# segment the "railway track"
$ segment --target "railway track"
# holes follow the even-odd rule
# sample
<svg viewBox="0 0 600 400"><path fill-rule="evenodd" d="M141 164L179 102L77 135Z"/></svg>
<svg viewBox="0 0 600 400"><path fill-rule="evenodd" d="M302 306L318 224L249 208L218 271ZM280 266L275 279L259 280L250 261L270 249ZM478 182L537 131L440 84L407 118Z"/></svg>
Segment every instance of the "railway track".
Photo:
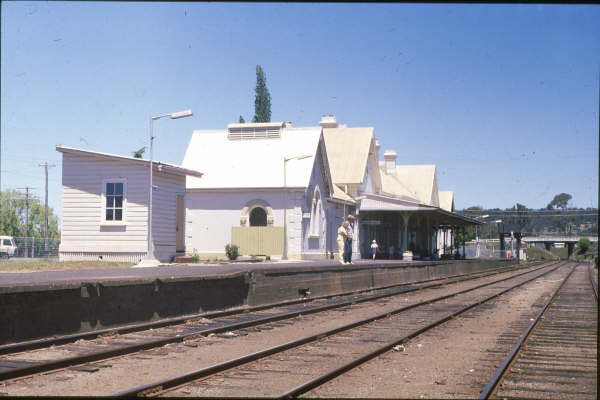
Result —
<svg viewBox="0 0 600 400"><path fill-rule="evenodd" d="M442 278L436 278L382 286L316 297L306 296L300 299L249 307L240 307L222 311L200 313L136 324L131 324L121 327L104 329L27 341L0 345L0 355L9 354L65 344L83 340L88 340L108 336L119 335L176 325L203 318L212 319L265 310L280 307L336 299L377 291L406 287L433 282L440 284L455 279L480 277L515 269L515 265L499 267L477 272L452 275ZM540 262L528 263L528 266L536 266Z"/></svg>
<svg viewBox="0 0 600 400"><path fill-rule="evenodd" d="M204 368L114 394L115 397L143 396L222 396L241 397L248 396L297 397L373 358L461 314L554 271L561 267L562 263L552 263L541 267L542 271L536 270L487 283L406 306L287 343ZM284 376L288 388L283 388L279 383Z"/></svg>
<svg viewBox="0 0 600 400"><path fill-rule="evenodd" d="M478 399L499 398L505 399L526 398L564 399L566 398L597 399L597 349L598 327L597 323L598 303L597 285L593 276L593 269L580 264L569 274L522 334L519 340L499 367L480 395Z"/></svg>
<svg viewBox="0 0 600 400"><path fill-rule="evenodd" d="M408 293L476 279L484 279L499 274L511 272L514 268L501 268L494 271L469 275L465 274L433 283L428 283L418 286L415 281L410 285L393 285L379 289L375 295L367 293L362 295L351 294L344 296L326 297L309 301L286 302L277 307L256 307L252 310L245 310L236 312L214 313L221 318L208 319L204 318L184 319L184 323L147 331L96 337L94 340L80 341L62 346L54 345L49 352L49 360L33 360L29 357L23 357L23 352L10 353L0 359L0 381L18 378L44 372L70 367L159 347L171 343L183 342L197 337L262 325L313 313L336 309L342 309L351 305L376 301ZM531 266L523 271L519 268L518 275L548 267L544 264ZM23 348L17 345L12 348L19 350Z"/></svg>

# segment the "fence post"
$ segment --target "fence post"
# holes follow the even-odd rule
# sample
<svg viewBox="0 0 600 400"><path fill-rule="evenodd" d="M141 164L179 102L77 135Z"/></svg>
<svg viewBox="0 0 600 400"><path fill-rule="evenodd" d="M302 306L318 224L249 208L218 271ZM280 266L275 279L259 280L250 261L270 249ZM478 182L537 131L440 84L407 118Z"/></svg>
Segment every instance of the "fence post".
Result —
<svg viewBox="0 0 600 400"><path fill-rule="evenodd" d="M31 254L32 254L31 258L35 258L35 237L32 237L32 250Z"/></svg>

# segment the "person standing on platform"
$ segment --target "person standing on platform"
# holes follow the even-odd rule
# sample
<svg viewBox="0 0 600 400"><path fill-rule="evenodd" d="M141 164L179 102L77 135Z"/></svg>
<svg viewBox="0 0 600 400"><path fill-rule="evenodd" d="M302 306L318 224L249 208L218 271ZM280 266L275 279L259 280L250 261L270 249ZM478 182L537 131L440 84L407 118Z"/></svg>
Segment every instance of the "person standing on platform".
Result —
<svg viewBox="0 0 600 400"><path fill-rule="evenodd" d="M376 256L377 248L378 250L378 245L376 241L377 240L373 240L371 246L372 259L375 260Z"/></svg>
<svg viewBox="0 0 600 400"><path fill-rule="evenodd" d="M345 243L347 235L347 229L349 225L348 221L344 221L337 231L338 256L338 260L341 264L345 264Z"/></svg>
<svg viewBox="0 0 600 400"><path fill-rule="evenodd" d="M347 220L348 223L347 232L345 243L344 262L348 264L352 264L351 258L352 256L352 243L354 232L354 216L351 214L349 214Z"/></svg>

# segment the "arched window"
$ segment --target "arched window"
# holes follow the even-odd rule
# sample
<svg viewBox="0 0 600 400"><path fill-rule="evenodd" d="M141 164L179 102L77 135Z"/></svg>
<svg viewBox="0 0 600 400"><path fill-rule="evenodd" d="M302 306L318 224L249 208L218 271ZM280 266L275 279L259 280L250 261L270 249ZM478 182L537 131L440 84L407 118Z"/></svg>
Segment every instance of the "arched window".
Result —
<svg viewBox="0 0 600 400"><path fill-rule="evenodd" d="M318 187L316 187L313 197L311 211L311 218L309 228L309 234L312 236L318 236L320 235L322 219L322 205L320 193Z"/></svg>
<svg viewBox="0 0 600 400"><path fill-rule="evenodd" d="M267 214L263 207L256 207L254 208L253 208L250 214L250 226L267 226Z"/></svg>

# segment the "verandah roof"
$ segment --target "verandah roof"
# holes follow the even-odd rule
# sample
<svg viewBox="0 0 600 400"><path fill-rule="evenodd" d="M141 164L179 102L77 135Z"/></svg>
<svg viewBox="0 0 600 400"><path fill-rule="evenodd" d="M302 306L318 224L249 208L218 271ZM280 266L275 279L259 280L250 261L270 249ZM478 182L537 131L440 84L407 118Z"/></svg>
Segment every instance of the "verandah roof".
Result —
<svg viewBox="0 0 600 400"><path fill-rule="evenodd" d="M454 213L437 207L429 206L417 203L412 203L407 201L385 196L375 195L367 195L359 198L360 202L359 209L359 214L363 212L377 211L406 213L410 214L417 213L420 215L427 215L433 217L435 221L435 225L439 227L451 227L456 226L463 227L473 225L482 225L481 221Z"/></svg>

